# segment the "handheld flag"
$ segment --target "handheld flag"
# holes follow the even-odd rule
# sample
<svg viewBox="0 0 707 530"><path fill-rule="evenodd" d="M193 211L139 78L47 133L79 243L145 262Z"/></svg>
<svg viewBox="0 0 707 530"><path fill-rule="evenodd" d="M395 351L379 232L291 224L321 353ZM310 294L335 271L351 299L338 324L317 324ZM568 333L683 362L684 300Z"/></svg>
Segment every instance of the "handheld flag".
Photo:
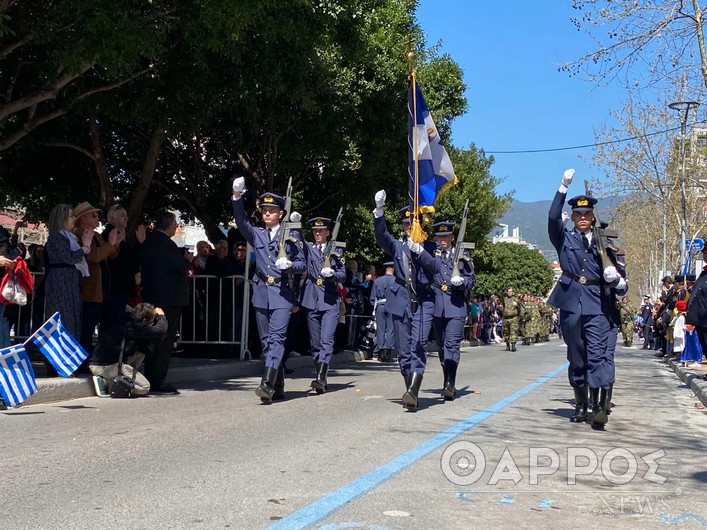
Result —
<svg viewBox="0 0 707 530"><path fill-rule="evenodd" d="M32 365L28 355L23 345L15 345L0 350L0 396L5 404L11 406L16 406L24 401L38 390Z"/></svg>
<svg viewBox="0 0 707 530"><path fill-rule="evenodd" d="M66 329L62 324L59 312L53 314L35 333L31 335L27 342L32 341L62 376L67 377L73 373L89 355L79 343Z"/></svg>
<svg viewBox="0 0 707 530"><path fill-rule="evenodd" d="M434 206L439 193L445 186L456 184L456 177L449 157L442 143L433 120L416 79L414 69L409 75L408 90L408 101L409 119L408 132L409 154L409 183L408 188L410 199L413 205L412 234L412 239L417 242L421 242L425 238L418 220L419 214L434 213Z"/></svg>

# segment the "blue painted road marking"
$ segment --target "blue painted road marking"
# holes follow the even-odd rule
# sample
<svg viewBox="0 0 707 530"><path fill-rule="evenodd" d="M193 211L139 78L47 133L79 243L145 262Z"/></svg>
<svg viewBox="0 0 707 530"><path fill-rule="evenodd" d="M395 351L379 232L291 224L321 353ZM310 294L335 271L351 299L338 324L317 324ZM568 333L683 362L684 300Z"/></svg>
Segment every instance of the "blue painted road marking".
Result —
<svg viewBox="0 0 707 530"><path fill-rule="evenodd" d="M568 363L564 363L551 372L525 387L441 432L419 445L407 451L390 461L352 481L347 484L274 523L266 530L294 530L305 529L339 510L349 503L390 479L451 440L469 430L525 395L548 381L567 368Z"/></svg>

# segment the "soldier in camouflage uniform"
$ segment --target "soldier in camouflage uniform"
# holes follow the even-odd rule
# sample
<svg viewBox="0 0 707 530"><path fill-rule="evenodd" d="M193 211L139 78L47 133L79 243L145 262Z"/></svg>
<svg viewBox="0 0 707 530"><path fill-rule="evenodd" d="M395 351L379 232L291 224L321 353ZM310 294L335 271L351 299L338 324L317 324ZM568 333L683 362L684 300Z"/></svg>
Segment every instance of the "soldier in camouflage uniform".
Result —
<svg viewBox="0 0 707 530"><path fill-rule="evenodd" d="M530 325L530 330L531 336L530 343L539 343L539 338L541 322L541 318L540 313L538 309L537 299L533 296L529 296L527 304L529 312L531 316Z"/></svg>
<svg viewBox="0 0 707 530"><path fill-rule="evenodd" d="M517 336L519 328L520 306L519 302L514 298L514 291L512 287L507 287L505 295L503 299L503 335L506 345L506 351L516 351Z"/></svg>
<svg viewBox="0 0 707 530"><path fill-rule="evenodd" d="M551 330L553 310L551 306L549 305L543 300L539 298L538 306L541 317L541 323L540 338L541 342L545 342L549 341L550 330Z"/></svg>
<svg viewBox="0 0 707 530"><path fill-rule="evenodd" d="M624 296L619 303L620 324L620 328L623 338L624 346L628 347L632 346L634 329L634 318L636 314L636 310L630 303L629 296Z"/></svg>
<svg viewBox="0 0 707 530"><path fill-rule="evenodd" d="M522 340L522 345L530 345L532 337L530 327L530 323L531 315L527 303L529 295L521 294L519 296L520 313L519 317L520 325L520 333Z"/></svg>

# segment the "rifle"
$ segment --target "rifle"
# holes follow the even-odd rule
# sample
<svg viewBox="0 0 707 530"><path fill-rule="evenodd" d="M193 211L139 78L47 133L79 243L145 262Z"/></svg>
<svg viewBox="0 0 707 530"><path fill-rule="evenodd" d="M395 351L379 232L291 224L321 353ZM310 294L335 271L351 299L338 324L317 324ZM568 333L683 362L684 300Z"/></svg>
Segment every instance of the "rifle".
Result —
<svg viewBox="0 0 707 530"><path fill-rule="evenodd" d="M594 208L594 222L592 226L592 233L596 248L601 260L602 268L605 269L610 266L614 266L619 272L625 268L625 263L620 262L617 257L621 250L613 244L614 240L618 239L618 234L615 230L608 228L608 223L600 221L596 205ZM585 193L588 197L592 197L588 181L585 179ZM602 281L602 291L607 295L606 286ZM611 250L613 254L611 256L606 250Z"/></svg>
<svg viewBox="0 0 707 530"><path fill-rule="evenodd" d="M278 258L283 258L288 259L286 242L290 241L296 243L297 239L291 236L291 231L294 229L301 229L301 222L284 221L283 219L278 236ZM288 181L284 208L285 214L288 218L291 212L292 200L292 177L290 177Z"/></svg>
<svg viewBox="0 0 707 530"><path fill-rule="evenodd" d="M336 240L338 235L343 214L343 207L340 206L331 235L324 249L323 256L324 254L324 259L322 268L331 267L331 255L337 255L337 249L346 249L346 242L340 242Z"/></svg>
<svg viewBox="0 0 707 530"><path fill-rule="evenodd" d="M455 244L455 252L453 256L453 263L452 276L460 276L459 263L461 259L464 259L464 250L473 250L475 247L475 243L464 243L464 237L466 229L469 204L469 199L467 199L464 207L463 214Z"/></svg>

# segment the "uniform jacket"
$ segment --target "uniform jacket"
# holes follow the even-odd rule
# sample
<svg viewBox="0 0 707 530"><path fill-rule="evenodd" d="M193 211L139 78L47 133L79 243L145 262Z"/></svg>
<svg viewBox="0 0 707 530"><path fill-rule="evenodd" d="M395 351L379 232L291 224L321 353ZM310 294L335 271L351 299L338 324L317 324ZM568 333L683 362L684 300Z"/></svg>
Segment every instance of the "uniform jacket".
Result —
<svg viewBox="0 0 707 530"><path fill-rule="evenodd" d="M411 301L407 287L399 282L404 283L406 278L405 263L405 256L409 265L414 268L416 277L418 302L422 303L427 301L434 302L434 291L429 287L434 281L434 276L439 268L439 264L429 252L423 252L419 255L413 254L403 242L394 239L387 230L385 218L383 216L374 218L374 228L377 245L393 257L395 273L397 281L389 287L386 308L389 313L398 316L404 316L406 311L410 311Z"/></svg>
<svg viewBox="0 0 707 530"><path fill-rule="evenodd" d="M244 209L243 199L232 200L232 208L238 229L246 241L253 247L256 258L256 272L252 281L253 289L252 302L254 307L262 309L291 309L297 300L295 290L291 289L288 284L289 275L302 273L306 271L306 266L303 254L298 245L292 242L287 242L287 250L288 258L293 264L289 270L281 271L274 265L278 255L278 239L276 235L271 241L269 232L264 228L254 227L249 221Z"/></svg>
<svg viewBox="0 0 707 530"><path fill-rule="evenodd" d="M395 284L395 276L392 274L386 274L379 277L374 281L371 292L370 301L371 305L375 307L377 302L379 306L382 302L384 304L389 294L390 287Z"/></svg>
<svg viewBox="0 0 707 530"><path fill-rule="evenodd" d="M461 286L456 287L451 284L451 280L453 265L452 261L454 250L450 248L446 252L439 250L435 251L435 258L439 265L439 269L434 278L435 305L434 316L449 318L462 317L466 318L468 307L465 293L475 285L475 275L471 261L460 260L459 269L464 282Z"/></svg>
<svg viewBox="0 0 707 530"><path fill-rule="evenodd" d="M589 280L603 281L603 269L599 255L593 240L588 251L584 249L580 231L565 229L562 219L562 210L567 194L558 191L555 195L548 214L548 231L549 237L559 256L559 262L563 272L576 278L582 276ZM602 296L602 286L583 283L562 274L547 301L553 306L572 313L580 312L584 315L615 315L615 307L613 301L610 297ZM620 292L613 289L614 294L622 296L626 290Z"/></svg>
<svg viewBox="0 0 707 530"><path fill-rule="evenodd" d="M160 307L182 307L189 304L189 293L187 279L190 268L190 264L176 244L166 233L160 230L154 230L147 237L142 246L141 255L142 287L142 296L145 301Z"/></svg>
<svg viewBox="0 0 707 530"><path fill-rule="evenodd" d="M707 327L707 270L703 270L693 286L688 304L686 323L699 327Z"/></svg>
<svg viewBox="0 0 707 530"><path fill-rule="evenodd" d="M340 258L336 255L330 258L331 267L334 271L334 275L329 278L324 278L320 274L325 259L318 245L310 243L302 238L302 247L306 264L306 276L301 293L301 306L309 310L322 311L330 309L338 309L340 299L336 284L346 281L346 273Z"/></svg>

